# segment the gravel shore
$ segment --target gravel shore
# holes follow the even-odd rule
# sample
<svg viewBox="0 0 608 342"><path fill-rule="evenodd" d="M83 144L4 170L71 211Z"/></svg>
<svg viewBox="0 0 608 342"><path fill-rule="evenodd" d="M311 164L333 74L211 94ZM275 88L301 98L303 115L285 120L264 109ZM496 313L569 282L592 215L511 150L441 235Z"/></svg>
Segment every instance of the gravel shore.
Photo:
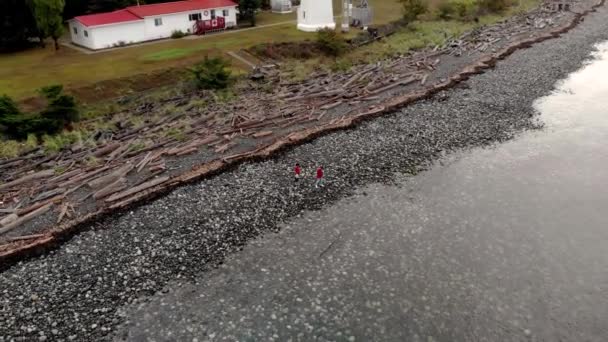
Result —
<svg viewBox="0 0 608 342"><path fill-rule="evenodd" d="M47 256L21 263L0 274L0 341L90 341L111 340L114 328L127 320L120 308L160 291L171 291L169 284L190 280L221 261L228 254L236 251L251 238L280 229L280 223L305 211L318 209L350 195L357 187L374 182L389 182L395 173L414 172L451 150L492 144L510 139L521 131L539 127L531 102L551 91L555 82L580 67L597 42L608 39L607 8L603 7L571 32L558 39L551 40L515 54L499 64L496 69L475 77L455 89L443 92L428 100L416 103L397 113L370 121L352 130L332 134L291 150L270 161L242 165L236 169L199 183L181 188L161 199L127 213L99 222ZM327 183L324 188L314 189L312 175L317 164L326 168ZM295 184L290 170L297 160L303 167L307 177Z"/></svg>

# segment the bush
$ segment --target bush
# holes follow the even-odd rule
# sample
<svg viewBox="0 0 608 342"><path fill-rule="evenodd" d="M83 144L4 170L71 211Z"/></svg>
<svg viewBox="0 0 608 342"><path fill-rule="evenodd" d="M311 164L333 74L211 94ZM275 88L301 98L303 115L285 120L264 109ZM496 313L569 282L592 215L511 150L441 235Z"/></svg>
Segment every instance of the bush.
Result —
<svg viewBox="0 0 608 342"><path fill-rule="evenodd" d="M473 17L476 7L476 0L443 0L438 7L438 15L440 19L447 20L455 19L464 20L468 20Z"/></svg>
<svg viewBox="0 0 608 342"><path fill-rule="evenodd" d="M404 18L408 23L414 21L420 15L426 13L428 9L426 0L399 0L402 5L403 13Z"/></svg>
<svg viewBox="0 0 608 342"><path fill-rule="evenodd" d="M18 139L25 139L30 134L40 135L45 134L54 134L79 119L79 113L76 105L75 100L72 96L62 94L63 88L60 84L43 88L38 91L47 99L47 106L42 112L35 114L20 112L15 102L6 95L0 97L0 125L4 126L8 135Z"/></svg>
<svg viewBox="0 0 608 342"><path fill-rule="evenodd" d="M438 6L437 10L437 14L440 19L447 20L453 19L455 15L456 10L454 6L454 3L450 1L442 1Z"/></svg>
<svg viewBox="0 0 608 342"><path fill-rule="evenodd" d="M324 53L331 56L338 56L342 54L347 48L347 44L342 37L338 35L337 31L330 29L326 28L318 31L317 36L316 42L320 50Z"/></svg>
<svg viewBox="0 0 608 342"><path fill-rule="evenodd" d="M196 65L189 70L193 76L196 84L199 89L224 89L228 87L230 83L230 77L231 73L229 69L230 65L228 61L220 57L212 58L205 57L204 61Z"/></svg>
<svg viewBox="0 0 608 342"><path fill-rule="evenodd" d="M21 148L20 144L17 142L13 140L4 141L0 140L0 158L13 158L18 156L20 152Z"/></svg>
<svg viewBox="0 0 608 342"><path fill-rule="evenodd" d="M267 59L272 59L277 60L293 58L294 59L309 59L317 56L322 53L317 43L309 40L304 40L306 41L294 42L264 43L254 46L246 51L254 55Z"/></svg>
<svg viewBox="0 0 608 342"><path fill-rule="evenodd" d="M511 4L510 0L478 0L478 4L479 10L482 13L500 13L506 10Z"/></svg>
<svg viewBox="0 0 608 342"><path fill-rule="evenodd" d="M171 38L175 39L179 39L185 37L187 34L180 30L174 30L173 32L172 30Z"/></svg>

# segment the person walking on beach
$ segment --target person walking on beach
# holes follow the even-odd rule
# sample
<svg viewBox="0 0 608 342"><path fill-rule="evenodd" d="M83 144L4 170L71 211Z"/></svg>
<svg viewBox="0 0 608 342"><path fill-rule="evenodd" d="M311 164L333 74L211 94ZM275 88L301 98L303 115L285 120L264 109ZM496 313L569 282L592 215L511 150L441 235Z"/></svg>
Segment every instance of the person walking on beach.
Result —
<svg viewBox="0 0 608 342"><path fill-rule="evenodd" d="M298 181L301 176L301 174L302 170L299 163L297 163L295 164L294 173L294 178L296 182Z"/></svg>
<svg viewBox="0 0 608 342"><path fill-rule="evenodd" d="M323 186L324 180L324 173L323 166L319 166L316 171L316 180L315 187L318 188L319 186Z"/></svg>

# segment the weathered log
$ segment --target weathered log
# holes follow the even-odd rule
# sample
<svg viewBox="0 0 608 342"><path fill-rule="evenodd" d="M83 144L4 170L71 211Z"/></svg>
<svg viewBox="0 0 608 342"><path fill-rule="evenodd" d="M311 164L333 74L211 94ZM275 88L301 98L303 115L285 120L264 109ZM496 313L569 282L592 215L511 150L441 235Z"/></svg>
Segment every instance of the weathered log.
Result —
<svg viewBox="0 0 608 342"><path fill-rule="evenodd" d="M113 143L99 149L94 152L93 155L94 156L98 158L106 155L121 147L121 144L119 143Z"/></svg>
<svg viewBox="0 0 608 342"><path fill-rule="evenodd" d="M11 213L11 214L5 217L1 220L0 221L0 226L5 226L15 221L19 218L17 214Z"/></svg>
<svg viewBox="0 0 608 342"><path fill-rule="evenodd" d="M166 166L164 162L163 163L155 165L151 165L149 168L150 173L151 172L155 172L163 170L167 169L166 168Z"/></svg>
<svg viewBox="0 0 608 342"><path fill-rule="evenodd" d="M303 95L285 99L285 101L289 102L299 100L304 100L319 97L327 97L336 95L340 94L344 92L344 89L338 89L334 90L331 90L320 92L308 94Z"/></svg>
<svg viewBox="0 0 608 342"><path fill-rule="evenodd" d="M58 225L62 220L63 218L66 214L68 210L68 208L67 204L63 204L61 207L60 213L56 222Z"/></svg>
<svg viewBox="0 0 608 342"><path fill-rule="evenodd" d="M334 102L320 107L321 110L329 110L334 108L337 107L343 103L343 101L341 100Z"/></svg>
<svg viewBox="0 0 608 342"><path fill-rule="evenodd" d="M45 206L52 203L58 202L64 199L66 194L62 194L33 204L30 206L19 210L18 209L16 213L20 216L22 216L34 211L41 207Z"/></svg>
<svg viewBox="0 0 608 342"><path fill-rule="evenodd" d="M59 182L74 176L83 172L83 170L79 169L71 171L67 172L66 172L56 177L50 179L45 183L52 183Z"/></svg>
<svg viewBox="0 0 608 342"><path fill-rule="evenodd" d="M175 155L180 156L181 156L197 152L198 150L198 148L196 147L189 147L180 151Z"/></svg>
<svg viewBox="0 0 608 342"><path fill-rule="evenodd" d="M111 168L109 167L111 166L104 166L104 167L85 173L69 179L66 182L59 184L59 187L68 187L71 185L81 182L85 183L93 177Z"/></svg>
<svg viewBox="0 0 608 342"><path fill-rule="evenodd" d="M122 143L120 147L116 149L109 154L106 159L109 161L115 160L116 158L117 157L127 150L134 140L135 139L133 139L126 142Z"/></svg>
<svg viewBox="0 0 608 342"><path fill-rule="evenodd" d="M31 235L27 235L15 237L8 238L4 241L8 242L11 242L27 240L36 239L49 236L46 234L33 234Z"/></svg>
<svg viewBox="0 0 608 342"><path fill-rule="evenodd" d="M146 166L149 161L151 156L152 156L152 152L148 152L144 158L136 165L138 174L145 166Z"/></svg>
<svg viewBox="0 0 608 342"><path fill-rule="evenodd" d="M133 165L131 163L127 163L127 164L114 171L107 175L103 176L91 181L87 184L94 189L98 189L106 186L127 175L133 169Z"/></svg>
<svg viewBox="0 0 608 342"><path fill-rule="evenodd" d="M169 175L164 177L161 177L142 184L138 186L132 188L128 190L111 196L104 201L109 202L113 202L132 195L144 190L151 188L165 182L170 179Z"/></svg>
<svg viewBox="0 0 608 342"><path fill-rule="evenodd" d="M127 188L127 180L124 178L119 178L119 179L103 188L93 194L93 198L97 200L104 198L110 195L123 190Z"/></svg>
<svg viewBox="0 0 608 342"><path fill-rule="evenodd" d="M420 83L421 85L425 85L429 76L429 74L425 74L420 81Z"/></svg>
<svg viewBox="0 0 608 342"><path fill-rule="evenodd" d="M410 84L416 81L417 79L412 77L408 78L408 79L388 85L374 90L370 92L370 95L376 95L387 91L400 86L405 86Z"/></svg>
<svg viewBox="0 0 608 342"><path fill-rule="evenodd" d="M229 142L229 143L219 146L215 149L215 153L221 154L227 151L236 145L235 143L231 142Z"/></svg>
<svg viewBox="0 0 608 342"><path fill-rule="evenodd" d="M55 174L55 170L45 170L32 174L28 175L7 183L0 185L0 190L5 190L3 189L11 188L15 186L20 185L27 182L40 179L51 177Z"/></svg>
<svg viewBox="0 0 608 342"><path fill-rule="evenodd" d="M256 133L252 135L255 138L260 138L268 136L273 134L273 131L263 131Z"/></svg>
<svg viewBox="0 0 608 342"><path fill-rule="evenodd" d="M49 211L53 204L49 203L44 206L37 209L21 217L15 221L1 228L0 229L0 235L4 234L29 221Z"/></svg>
<svg viewBox="0 0 608 342"><path fill-rule="evenodd" d="M42 193L35 198L34 197L33 202L37 202L51 197L65 193L66 189L64 188L58 188Z"/></svg>

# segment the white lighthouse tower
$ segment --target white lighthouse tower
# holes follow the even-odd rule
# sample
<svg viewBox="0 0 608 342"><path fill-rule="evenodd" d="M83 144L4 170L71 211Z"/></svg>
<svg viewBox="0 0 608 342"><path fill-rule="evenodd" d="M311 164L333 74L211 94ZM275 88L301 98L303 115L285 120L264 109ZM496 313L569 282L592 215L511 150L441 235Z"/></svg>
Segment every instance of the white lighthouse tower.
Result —
<svg viewBox="0 0 608 342"><path fill-rule="evenodd" d="M333 9L332 0L301 0L301 3L298 9L298 21L297 28L302 31L310 32L314 32L324 28L335 29L335 23L333 13Z"/></svg>

